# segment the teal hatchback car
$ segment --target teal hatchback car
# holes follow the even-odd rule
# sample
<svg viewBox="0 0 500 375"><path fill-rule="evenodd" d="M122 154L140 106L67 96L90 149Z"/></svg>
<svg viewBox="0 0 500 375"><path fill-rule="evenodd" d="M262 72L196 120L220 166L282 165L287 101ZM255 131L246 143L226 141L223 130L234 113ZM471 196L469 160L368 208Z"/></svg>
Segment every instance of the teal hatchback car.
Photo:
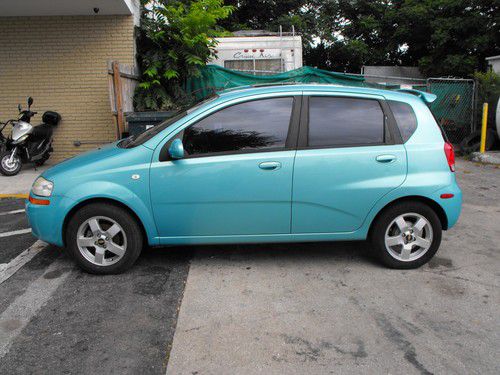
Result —
<svg viewBox="0 0 500 375"><path fill-rule="evenodd" d="M453 148L446 140L427 105L436 96L416 91L402 92L313 84L249 87L223 92L187 110L135 137L131 137L65 161L47 170L34 182L26 209L34 235L46 242L67 248L81 268L89 272L102 274L122 272L133 265L145 245L155 246L168 245L360 240L369 239L383 264L395 268L416 268L429 261L440 246L442 231L451 228L457 221L461 208L461 192L455 180Z"/></svg>

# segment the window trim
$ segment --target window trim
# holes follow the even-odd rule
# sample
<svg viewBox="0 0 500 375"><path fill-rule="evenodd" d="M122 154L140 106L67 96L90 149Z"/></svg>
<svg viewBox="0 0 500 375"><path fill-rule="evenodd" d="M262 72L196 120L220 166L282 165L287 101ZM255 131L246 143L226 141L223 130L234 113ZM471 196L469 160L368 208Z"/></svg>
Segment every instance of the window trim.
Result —
<svg viewBox="0 0 500 375"><path fill-rule="evenodd" d="M302 109L298 145L297 150L326 149L344 148L363 147L402 144L402 139L396 124L395 119L385 99L374 97L341 94L335 95L331 95L328 93L308 94L303 95ZM375 143L363 143L343 144L319 146L311 146L308 144L309 124L310 120L309 113L310 106L309 99L312 97L342 98L364 100L372 100L378 102L382 111L384 118L384 141Z"/></svg>
<svg viewBox="0 0 500 375"><path fill-rule="evenodd" d="M302 105L301 95L286 93L282 95L277 95L253 98L236 102L210 112L205 114L187 126L182 128L169 138L169 139L162 147L159 154L159 162L169 161L173 161L168 152L171 143L176 139L183 136L185 130L190 127L195 125L206 118L218 112L240 104L248 103L254 101L270 100L278 98L292 98L292 107L286 140L284 147L275 147L264 149L256 149L229 151L216 152L194 155L186 155L180 160L230 155L246 154L259 153L278 152L282 151L295 150L297 146L298 137L300 122L300 117Z"/></svg>

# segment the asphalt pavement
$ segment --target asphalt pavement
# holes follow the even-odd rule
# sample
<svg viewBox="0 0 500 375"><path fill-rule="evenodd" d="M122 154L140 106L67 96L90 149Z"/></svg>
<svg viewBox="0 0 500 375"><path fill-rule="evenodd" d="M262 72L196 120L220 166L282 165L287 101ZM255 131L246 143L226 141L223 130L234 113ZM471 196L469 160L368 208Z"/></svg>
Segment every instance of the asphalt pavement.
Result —
<svg viewBox="0 0 500 375"><path fill-rule="evenodd" d="M122 275L108 276L94 276L81 272L61 249L43 243L34 256L6 280L0 284L0 374L126 374L160 374L165 372L174 333L177 315L193 250L184 248L146 249L132 270ZM24 212L24 199L1 199L0 204L0 234L9 234L29 227ZM6 265L14 263L33 245L37 245L37 240L30 234L0 236L0 276Z"/></svg>

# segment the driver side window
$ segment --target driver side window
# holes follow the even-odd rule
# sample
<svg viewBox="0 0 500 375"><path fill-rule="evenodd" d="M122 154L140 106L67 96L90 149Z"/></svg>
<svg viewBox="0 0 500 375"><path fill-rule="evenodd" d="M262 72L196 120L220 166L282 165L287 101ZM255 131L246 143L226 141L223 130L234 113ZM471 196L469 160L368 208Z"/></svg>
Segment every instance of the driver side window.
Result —
<svg viewBox="0 0 500 375"><path fill-rule="evenodd" d="M251 101L230 106L208 116L183 131L182 138L185 152L187 156L207 156L211 154L226 153L232 153L259 150L268 151L284 149L289 128L293 104L293 97L281 97Z"/></svg>

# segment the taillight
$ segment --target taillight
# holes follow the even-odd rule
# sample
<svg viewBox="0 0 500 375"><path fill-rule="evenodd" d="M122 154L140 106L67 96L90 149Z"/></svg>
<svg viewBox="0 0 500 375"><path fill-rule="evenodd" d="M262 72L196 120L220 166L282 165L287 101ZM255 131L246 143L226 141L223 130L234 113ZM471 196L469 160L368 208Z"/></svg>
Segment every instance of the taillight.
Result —
<svg viewBox="0 0 500 375"><path fill-rule="evenodd" d="M455 155L453 147L451 143L447 142L445 142L444 146L444 150L449 167L452 172L455 172Z"/></svg>

